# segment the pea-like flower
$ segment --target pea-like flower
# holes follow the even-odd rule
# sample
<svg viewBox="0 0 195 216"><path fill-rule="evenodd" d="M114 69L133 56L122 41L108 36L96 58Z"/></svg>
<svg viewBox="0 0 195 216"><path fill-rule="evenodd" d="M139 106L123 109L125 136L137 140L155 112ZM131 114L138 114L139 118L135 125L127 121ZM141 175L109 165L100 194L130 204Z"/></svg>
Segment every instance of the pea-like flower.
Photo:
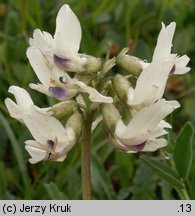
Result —
<svg viewBox="0 0 195 216"><path fill-rule="evenodd" d="M25 143L25 147L31 157L29 161L34 164L42 160L50 160L63 161L66 157L67 153L72 147L76 141L76 137L73 128L69 127L64 128L60 122L55 118L51 116L45 114L37 109L34 104L27 91L23 89L16 86L11 86L8 91L14 95L16 99L17 104L9 98L5 99L5 103L9 111L11 116L19 120L25 124L33 136L34 140L27 140Z"/></svg>
<svg viewBox="0 0 195 216"><path fill-rule="evenodd" d="M41 83L42 84L30 84L31 88L62 101L68 100L74 97L77 93L84 92L88 93L89 95L89 99L94 102L105 103L112 103L113 101L114 100L110 97L105 96L101 94L95 89L89 86L88 86L84 83L75 79L73 79L65 72L60 69L54 65L51 65L43 55L39 49L33 47L29 47L27 50L27 56L30 62L32 67Z"/></svg>
<svg viewBox="0 0 195 216"><path fill-rule="evenodd" d="M157 61L160 59L164 59L169 58L170 54L171 54L172 42L176 26L176 24L177 23L173 22L166 27L163 22L162 24L162 28L160 32L158 37L157 42L153 55L152 61ZM178 55L175 61L174 65L170 71L170 74L184 74L190 71L190 67L185 66L188 64L188 63L190 59L187 55L184 55L180 57ZM149 65L149 63L142 62L143 69Z"/></svg>
<svg viewBox="0 0 195 216"><path fill-rule="evenodd" d="M119 119L116 126L114 135L115 137L115 146L123 151L131 152L148 151L154 151L166 145L167 141L160 137L168 132L163 128L172 128L169 124L163 121L162 120L173 111L181 105L176 101L167 101L164 99L162 99L157 102L136 112L133 112L132 118L127 126L125 125L121 119Z"/></svg>
<svg viewBox="0 0 195 216"><path fill-rule="evenodd" d="M166 84L167 80L171 74L183 74L189 72L190 68L186 66L190 60L187 55L179 57L175 54L171 54L172 41L175 30L176 24L177 23L173 22L166 27L162 22L162 28L159 34L156 47L154 51L153 57L151 63L147 63L140 61L142 65L143 69L137 80L136 84L135 89L131 86L128 91L128 102L127 100L128 105L133 107L133 108L138 110L145 106L147 106L162 98Z"/></svg>
<svg viewBox="0 0 195 216"><path fill-rule="evenodd" d="M54 36L47 32L36 29L33 34L33 38L29 40L31 46L40 49L41 53L46 57L50 64L55 64L60 68L65 70L80 73L91 73L96 72L102 67L101 60L97 58L84 54L79 54L78 51L79 51L82 34L81 26L78 19L72 10L70 9L69 5L65 4L60 9L57 16L56 21L56 28Z"/></svg>
<svg viewBox="0 0 195 216"><path fill-rule="evenodd" d="M140 75L137 80L136 84L135 89L131 86L129 87L127 96L128 98L127 104L138 110L144 107L156 102L157 100L161 99L165 89L167 80L170 72L174 65L174 64L176 57L175 55L170 55L170 57L166 59L161 59L154 61L151 62L148 67L145 68Z"/></svg>

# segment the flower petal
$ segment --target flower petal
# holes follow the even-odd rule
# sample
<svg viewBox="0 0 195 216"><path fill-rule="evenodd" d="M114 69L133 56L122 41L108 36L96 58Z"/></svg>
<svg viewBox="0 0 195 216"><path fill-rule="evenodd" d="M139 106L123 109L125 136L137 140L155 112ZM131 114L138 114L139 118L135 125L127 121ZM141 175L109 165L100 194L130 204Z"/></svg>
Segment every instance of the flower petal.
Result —
<svg viewBox="0 0 195 216"><path fill-rule="evenodd" d="M154 139L148 140L145 147L142 151L145 152L153 152L159 149L160 148L165 147L167 145L167 141L165 139L161 138L159 139Z"/></svg>
<svg viewBox="0 0 195 216"><path fill-rule="evenodd" d="M121 151L126 152L127 151L127 147L124 145L122 143L117 137L115 133L107 133L109 139L113 146L117 149Z"/></svg>
<svg viewBox="0 0 195 216"><path fill-rule="evenodd" d="M31 157L29 160L30 163L33 164L34 164L43 160L44 160L47 154L48 153L44 150L40 149L27 145L25 145L25 149L27 150Z"/></svg>
<svg viewBox="0 0 195 216"><path fill-rule="evenodd" d="M101 114L100 116L99 116L94 120L96 121L93 121L91 129L92 131L95 130L95 129L102 120L103 118Z"/></svg>
<svg viewBox="0 0 195 216"><path fill-rule="evenodd" d="M58 13L56 20L56 29L54 37L56 45L56 54L60 56L61 57L68 57L77 54L80 46L81 36L81 27L78 19L74 13L70 8L69 5L65 4L61 8Z"/></svg>
<svg viewBox="0 0 195 216"><path fill-rule="evenodd" d="M112 103L113 101L112 97L109 97L101 95L97 90L89 86L88 86L82 82L80 81L76 81L75 79L74 83L80 87L80 91L85 92L89 94L89 98L92 102L103 103Z"/></svg>
<svg viewBox="0 0 195 216"><path fill-rule="evenodd" d="M40 92L49 96L50 96L50 92L49 94L48 88L45 88L47 87L42 84L37 83L39 84L37 84L31 83L29 85L30 88Z"/></svg>
<svg viewBox="0 0 195 216"><path fill-rule="evenodd" d="M52 96L57 99L61 101L65 101L67 98L67 93L65 89L61 87L49 87L49 91L51 95Z"/></svg>
<svg viewBox="0 0 195 216"><path fill-rule="evenodd" d="M35 140L26 140L25 143L26 145L39 149L46 151L47 151L48 147L47 149L48 146L41 144Z"/></svg>
<svg viewBox="0 0 195 216"><path fill-rule="evenodd" d="M134 95L135 91L131 85L128 90L127 96L128 98L128 104L132 102L131 101L135 100L134 99Z"/></svg>
<svg viewBox="0 0 195 216"><path fill-rule="evenodd" d="M49 64L43 56L40 50L36 48L32 47L29 47L27 50L26 54L29 60L32 67L38 78L43 85L48 86L50 85L50 76L49 69L47 68L51 67L47 64Z"/></svg>
<svg viewBox="0 0 195 216"><path fill-rule="evenodd" d="M65 71L67 67L68 69L68 67L71 62L71 60L67 58L63 57L65 58L62 58L58 56L55 54L54 53L53 59L56 65L63 70L64 69Z"/></svg>
<svg viewBox="0 0 195 216"><path fill-rule="evenodd" d="M62 142L58 142L58 146L57 144L55 151L57 153L63 154L61 155L66 155L70 149L74 146L77 138L75 135L75 133L73 129L69 127L67 129L67 126L65 131L66 135L66 139Z"/></svg>
<svg viewBox="0 0 195 216"><path fill-rule="evenodd" d="M171 129L172 127L169 123L164 120L161 120L159 124L158 123L158 127L164 128L168 128ZM178 108L178 103L175 104L175 106L173 102L172 105L173 106L176 108L174 109Z"/></svg>
<svg viewBox="0 0 195 216"><path fill-rule="evenodd" d="M56 86L57 84L61 84L59 79L61 78L59 77L66 77L68 81L69 80L72 79L68 76L69 75L58 68L54 65L51 65L47 60L42 54L40 50L36 48L30 47L27 50L27 56L33 69L41 83L46 87L44 88L48 88L51 86Z"/></svg>
<svg viewBox="0 0 195 216"><path fill-rule="evenodd" d="M150 138L154 138L154 139L162 136L168 133L164 128L172 128L172 126L168 123L165 121L164 120L160 121L160 122L155 129L151 132L150 137Z"/></svg>
<svg viewBox="0 0 195 216"><path fill-rule="evenodd" d="M139 109L143 106L149 105L153 103L161 98L164 92L165 86L170 72L174 64L176 57L175 55L170 55L168 59L163 59L156 61L152 62L148 67L143 70L138 79L136 85L134 92L134 95L132 89L129 89L128 96L128 104L131 106L135 106L133 107Z"/></svg>
<svg viewBox="0 0 195 216"><path fill-rule="evenodd" d="M62 162L66 159L67 155L65 154L61 156L57 159L54 161Z"/></svg>
<svg viewBox="0 0 195 216"><path fill-rule="evenodd" d="M185 56L182 56L178 58L177 58L175 63L176 67L174 74L184 74L190 71L191 69L190 67L186 67L187 64L189 63L190 59L187 55L183 55Z"/></svg>
<svg viewBox="0 0 195 216"><path fill-rule="evenodd" d="M159 59L167 57L171 52L172 42L176 26L176 24L175 22L171 22L166 28L163 22L162 24L162 28L160 32L157 40L157 44L154 51L153 57L153 61L159 60Z"/></svg>
<svg viewBox="0 0 195 216"><path fill-rule="evenodd" d="M126 131L127 127L121 119L119 119L116 126L115 132L117 135L117 136L121 137L119 136L123 136L123 133Z"/></svg>
<svg viewBox="0 0 195 216"><path fill-rule="evenodd" d="M17 103L20 108L20 109L27 110L33 105L34 105L34 104L30 96L26 90L17 86L10 86L8 92L12 93L15 96L16 100Z"/></svg>
<svg viewBox="0 0 195 216"><path fill-rule="evenodd" d="M178 102L176 101L167 101L164 99L162 99L160 100L154 104L153 104L148 107L146 107L139 111L134 114L133 117L127 127L127 131L131 129L134 134L138 133L135 131L146 131L151 132L161 121L163 119L175 109L179 107L180 106Z"/></svg>
<svg viewBox="0 0 195 216"><path fill-rule="evenodd" d="M5 100L5 104L10 114L10 116L20 121L20 122L24 122L23 121L21 117L21 110L16 103L11 100L10 98L6 98Z"/></svg>
<svg viewBox="0 0 195 216"><path fill-rule="evenodd" d="M119 121L116 126L115 132L118 137L123 144L128 145L135 145L143 142L149 138L152 133L153 130L158 126L159 122L169 114L175 109L179 107L179 103L176 101L166 101L163 99L153 104L148 107L146 107L135 113L134 114L131 120L122 134L121 131L121 122Z"/></svg>
<svg viewBox="0 0 195 216"><path fill-rule="evenodd" d="M35 29L33 33L33 38L31 38L30 37L29 42L32 47L35 47L39 49L43 54L53 56L54 44L54 40L51 34L47 32L43 32L39 29Z"/></svg>
<svg viewBox="0 0 195 216"><path fill-rule="evenodd" d="M31 107L30 114L28 115L23 115L23 120L26 125L31 133L35 140L44 145L47 145L46 141L49 140L54 140L56 137L60 143L61 142L66 141L67 137L65 129L59 121L55 118L51 116L47 116L40 113L33 107ZM41 128L40 126L41 124Z"/></svg>

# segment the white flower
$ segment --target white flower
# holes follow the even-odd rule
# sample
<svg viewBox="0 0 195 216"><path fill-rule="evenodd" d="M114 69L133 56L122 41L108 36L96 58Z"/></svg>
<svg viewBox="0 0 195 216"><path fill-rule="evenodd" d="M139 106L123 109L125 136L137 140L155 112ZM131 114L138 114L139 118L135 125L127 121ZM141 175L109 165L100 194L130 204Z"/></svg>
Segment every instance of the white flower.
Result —
<svg viewBox="0 0 195 216"><path fill-rule="evenodd" d="M162 24L162 28L160 32L157 40L157 44L155 48L153 56L152 61L157 61L161 59L168 58L171 53L172 43L173 38L175 30L176 24L177 23L173 22L166 27L163 22ZM184 55L180 57L176 57L174 66L170 72L170 74L184 74L190 71L190 68L185 66L188 64L188 63L190 59L189 58L187 55ZM141 62L143 67L144 68L148 66L150 64L143 62Z"/></svg>
<svg viewBox="0 0 195 216"><path fill-rule="evenodd" d="M158 138L167 133L164 128L172 128L169 124L162 120L175 109L181 105L176 101L166 101L163 99L156 102L156 103L144 108L137 112L134 112L132 118L127 126L126 126L120 118L116 126L115 133L111 135L113 145L117 148L123 151L131 152L148 151L154 151L168 144L164 138Z"/></svg>
<svg viewBox="0 0 195 216"><path fill-rule="evenodd" d="M56 67L49 64L49 63L46 59L41 53L39 49L31 47L27 49L27 56L37 76L41 83L42 84L30 84L30 87L47 95L50 96L54 97L62 101L68 100L74 97L78 92L78 90L74 87L73 87L71 83L71 79L68 74Z"/></svg>
<svg viewBox="0 0 195 216"><path fill-rule="evenodd" d="M15 86L11 86L8 91L8 92L13 94L15 96L17 103L17 104L12 100L10 98L6 98L5 101L6 106L11 116L12 117L23 123L22 114L24 113L32 106L39 112L45 115L49 115L48 116L51 114L49 110L49 108L40 108L35 105L34 104L30 96L27 91L22 88Z"/></svg>
<svg viewBox="0 0 195 216"><path fill-rule="evenodd" d="M57 16L56 21L56 28L55 32L54 37L47 32L42 32L38 29L34 30L33 37L29 41L31 46L40 49L41 53L46 57L51 64L56 64L59 68L64 69L67 71L78 72L86 72L88 65L88 63L92 61L92 63L95 68L90 68L91 71L98 69L100 65L99 59L94 58L94 57L83 54L78 53L80 46L81 39L82 35L81 28L78 18L76 16L70 8L69 5L65 4L60 9Z"/></svg>
<svg viewBox="0 0 195 216"><path fill-rule="evenodd" d="M153 103L162 98L168 77L171 69L173 68L176 57L175 55L170 55L169 58L165 59L160 59L152 62L149 66L144 69L138 78L136 84L135 88L134 90L131 86L128 90L128 102L127 100L128 105L133 107L133 108L138 110L145 106L147 106Z"/></svg>
<svg viewBox="0 0 195 216"><path fill-rule="evenodd" d="M60 69L54 65L50 65L50 64L45 57L44 57L39 49L33 47L29 47L27 50L27 56L31 64L31 65L35 72L41 83L42 84L30 84L30 87L47 95L56 98L61 101L69 100L70 99L74 97L77 93L82 92L87 92L89 95L89 99L94 102L105 103L113 103L113 98L104 96L99 93L93 88L89 86L88 86L82 82L75 79L73 79L65 72Z"/></svg>
<svg viewBox="0 0 195 216"><path fill-rule="evenodd" d="M175 54L171 54L172 41L175 30L176 23L174 22L166 27L162 22L162 28L158 37L156 48L155 48L152 61L151 63L147 63L140 61L141 65L142 63L143 70L137 80L135 88L130 87L128 91L128 102L127 100L128 105L133 107L133 108L138 110L145 106L147 106L153 103L162 98L166 84L167 80L171 74L181 74L186 73L191 69L185 66L189 63L189 59L186 55L179 57Z"/></svg>
<svg viewBox="0 0 195 216"><path fill-rule="evenodd" d="M23 89L15 86L11 86L9 90L15 97L17 104L8 98L4 101L9 111L11 116L22 121L27 127L35 140L28 140L25 142L26 146L25 147L31 156L30 160L29 158L30 163L36 163L42 160L50 160L63 161L66 157L67 152L72 148L76 141L75 133L71 127L64 128L62 125L57 119L51 116L43 114L43 113L38 111L34 105L28 93Z"/></svg>

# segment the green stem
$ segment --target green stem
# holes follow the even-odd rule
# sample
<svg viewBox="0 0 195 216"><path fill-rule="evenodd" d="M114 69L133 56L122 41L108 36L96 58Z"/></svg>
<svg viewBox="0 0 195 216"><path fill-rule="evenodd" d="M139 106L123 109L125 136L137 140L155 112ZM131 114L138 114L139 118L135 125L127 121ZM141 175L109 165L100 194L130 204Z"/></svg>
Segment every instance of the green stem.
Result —
<svg viewBox="0 0 195 216"><path fill-rule="evenodd" d="M179 197L180 195L181 200L190 200L190 198L185 187L182 189L178 189Z"/></svg>
<svg viewBox="0 0 195 216"><path fill-rule="evenodd" d="M92 195L91 192L91 181L90 162L91 157L90 159L91 139L91 129L92 121L92 117L89 113L89 115L85 115L88 116L84 119L83 124L82 133L82 137L81 156L81 166L82 182L82 186L83 200L90 200Z"/></svg>

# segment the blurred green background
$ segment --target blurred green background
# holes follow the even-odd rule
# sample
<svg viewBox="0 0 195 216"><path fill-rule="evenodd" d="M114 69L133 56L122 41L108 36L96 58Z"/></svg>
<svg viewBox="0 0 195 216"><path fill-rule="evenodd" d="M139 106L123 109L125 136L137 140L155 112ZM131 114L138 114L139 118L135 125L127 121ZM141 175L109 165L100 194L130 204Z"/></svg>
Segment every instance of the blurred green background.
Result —
<svg viewBox="0 0 195 216"><path fill-rule="evenodd" d="M65 0L52 1L40 0L5 0L0 2L0 131L0 199L81 199L80 156L80 144L76 145L70 152L64 163L50 162L42 162L32 166L28 161L29 156L24 147L24 141L30 138L30 134L24 126L10 117L4 105L4 99L9 95L7 91L10 85L17 85L27 89L38 106L43 107L53 104L53 100L39 93L29 89L28 83L38 81L27 60L25 53L28 46L28 38L32 36L33 30L39 28L53 34L55 30L55 18L60 7L65 3L69 4L80 20L83 32L83 36L81 44L81 52L105 58L107 46L109 42L111 55L115 57L122 48L129 46L131 54L150 61L152 56L162 21L167 25L172 21L176 21L177 26L173 44L173 51L181 55L186 54L191 58L190 67L192 68L191 72L184 76L174 76L169 79L165 95L167 99L178 99L182 107L176 111L167 120L173 124L173 129L168 137L169 147L153 154L143 153L154 156L163 163L167 163L166 156L171 153L175 138L185 122L189 120L195 126L195 23L195 1L179 0L101 0ZM96 129L93 137L92 160L92 170L93 192L94 199L177 199L178 195L169 183L163 180L147 167L140 158L140 154L126 154L116 151L106 139L101 124ZM191 174L195 171L195 165L192 166ZM113 70L117 72L119 68Z"/></svg>

